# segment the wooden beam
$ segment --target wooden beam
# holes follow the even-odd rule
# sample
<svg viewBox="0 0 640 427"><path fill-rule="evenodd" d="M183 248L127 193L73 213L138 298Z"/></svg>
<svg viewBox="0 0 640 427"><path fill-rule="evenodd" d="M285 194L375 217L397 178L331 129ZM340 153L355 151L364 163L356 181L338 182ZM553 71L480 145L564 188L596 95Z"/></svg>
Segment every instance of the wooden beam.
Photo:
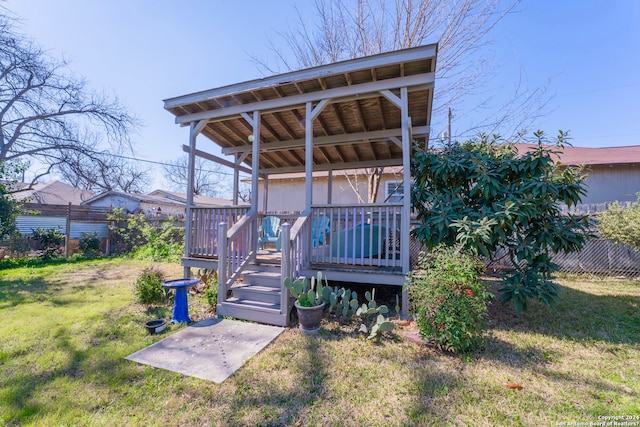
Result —
<svg viewBox="0 0 640 427"><path fill-rule="evenodd" d="M359 100L354 100L353 102L354 102L356 107L355 109L356 117L360 125L363 132L367 132L368 128L364 116Z"/></svg>
<svg viewBox="0 0 640 427"><path fill-rule="evenodd" d="M324 158L325 161L329 163L331 163L331 160L327 153L325 148L323 147L318 147L318 150Z"/></svg>
<svg viewBox="0 0 640 427"><path fill-rule="evenodd" d="M378 113L383 125L383 128L387 129L387 123L386 118L383 111L381 99L382 98L378 97L374 100L376 100L376 104L378 109Z"/></svg>
<svg viewBox="0 0 640 427"><path fill-rule="evenodd" d="M400 98L390 91L388 90L383 90L379 92L388 100L399 108L402 108L402 102Z"/></svg>
<svg viewBox="0 0 640 427"><path fill-rule="evenodd" d="M419 61L436 57L437 49L436 44L422 46L374 55L302 70L236 84L163 100L165 109L170 109L197 102L205 101L221 96L271 87L298 81L315 79L332 75L347 74L356 71L409 62Z"/></svg>
<svg viewBox="0 0 640 427"><path fill-rule="evenodd" d="M344 154L341 149L340 146L334 146L336 153L340 159L341 163L345 163L345 158Z"/></svg>
<svg viewBox="0 0 640 427"><path fill-rule="evenodd" d="M296 135L295 134L285 121L281 118L279 114L271 114L270 117L272 117L278 122L290 139L296 139Z"/></svg>
<svg viewBox="0 0 640 427"><path fill-rule="evenodd" d="M403 130L399 129L389 129L378 131L353 133L342 135L334 135L314 138L314 147L325 146L343 145L366 140L378 140L401 136ZM261 148L262 152L269 151L275 151L288 150L294 148L304 148L305 144L305 139L297 139L295 140L274 142L267 144L263 144ZM222 148L222 153L226 155L250 151L251 147L247 145L243 146ZM429 133L429 126L420 126L413 129L413 134L417 136L424 135Z"/></svg>
<svg viewBox="0 0 640 427"><path fill-rule="evenodd" d="M352 162L327 164L316 164L312 167L314 171L328 171L331 167L333 170L356 169L360 169L378 167L398 166L402 166L402 159L388 159L384 160L372 161ZM274 169L260 169L260 174L266 173L271 175L272 174L297 173L306 172L305 167L297 166L285 167Z"/></svg>
<svg viewBox="0 0 640 427"><path fill-rule="evenodd" d="M208 119L218 119L235 116L256 110L263 112L275 111L283 109L288 109L296 105L302 105L308 102L316 102L330 99L335 102L354 97L362 100L368 93L369 97L377 96L376 92L403 87L411 87L416 90L421 88L433 86L435 74L431 72L409 76L364 83L355 85L299 94L276 99L261 101L212 110L178 116L175 121L179 124Z"/></svg>
<svg viewBox="0 0 640 427"><path fill-rule="evenodd" d="M202 158L218 163L231 168L237 168L241 171L246 173L251 174L251 169L241 166L237 165L233 162L227 160L206 152L195 149L195 155ZM182 148L184 152L189 153L191 152L190 146L184 145L183 144Z"/></svg>

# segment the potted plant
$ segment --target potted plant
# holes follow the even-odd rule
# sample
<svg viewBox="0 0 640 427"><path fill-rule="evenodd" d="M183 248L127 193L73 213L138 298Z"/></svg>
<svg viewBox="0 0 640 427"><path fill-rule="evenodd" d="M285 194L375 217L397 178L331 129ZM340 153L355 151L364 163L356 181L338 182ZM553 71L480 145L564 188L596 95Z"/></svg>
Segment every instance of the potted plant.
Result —
<svg viewBox="0 0 640 427"><path fill-rule="evenodd" d="M310 286L308 289L306 278L300 278L293 280L290 278L285 278L285 287L289 289L291 295L295 298L294 305L298 313L299 325L300 330L305 334L309 335L316 334L319 330L324 308L326 304L323 298L323 289L325 288L322 283L322 273L318 272L317 280L312 276Z"/></svg>

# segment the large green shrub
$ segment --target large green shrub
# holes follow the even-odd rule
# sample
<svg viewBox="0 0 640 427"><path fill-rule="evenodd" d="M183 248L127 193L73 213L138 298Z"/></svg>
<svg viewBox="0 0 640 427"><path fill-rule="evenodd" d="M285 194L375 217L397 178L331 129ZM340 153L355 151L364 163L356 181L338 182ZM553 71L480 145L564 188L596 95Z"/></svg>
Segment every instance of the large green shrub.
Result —
<svg viewBox="0 0 640 427"><path fill-rule="evenodd" d="M457 248L442 245L437 247L431 253L421 253L414 269L409 278L411 282L408 287L410 306L422 337L433 341L438 348L453 352L465 352L477 348L482 342L485 329L485 318L487 314L487 300L490 296L478 276L482 268L475 257Z"/></svg>
<svg viewBox="0 0 640 427"><path fill-rule="evenodd" d="M437 150L417 150L413 158L411 169L413 181L411 199L420 224L412 233L431 249L441 243L462 245L465 249L492 259L502 255L510 263L510 270L503 276L502 302L512 301L518 313L527 307L528 300L532 298L552 306L556 303L559 288L552 282L557 266L552 260L553 254L560 252L568 253L580 250L589 236L588 216L563 214L561 204L571 206L579 203L585 191L581 169L562 166L556 162L557 155L566 143L566 134L561 132L552 145L542 132L537 131L532 149L525 153L518 153L514 145L493 137L483 135L478 139Z"/></svg>
<svg viewBox="0 0 640 427"><path fill-rule="evenodd" d="M41 251L39 257L46 260L52 259L58 257L62 250L62 246L65 237L59 229L54 228L48 229L38 228L32 231L32 239L37 243L38 247Z"/></svg>
<svg viewBox="0 0 640 427"><path fill-rule="evenodd" d="M136 279L134 287L134 291L137 302L144 305L163 304L167 302L168 298L168 294L165 288L162 287L162 283L166 280L163 272L153 267L149 267L144 269L140 275Z"/></svg>
<svg viewBox="0 0 640 427"><path fill-rule="evenodd" d="M116 242L115 253L130 253L134 258L156 261L165 261L169 262L178 261L184 252L184 229L173 224L173 218L161 221L149 220L142 213L134 214L127 214L121 208L113 210L108 217L110 221L110 229L113 233Z"/></svg>
<svg viewBox="0 0 640 427"><path fill-rule="evenodd" d="M82 232L80 238L78 247L81 252L85 257L89 258L93 258L98 255L100 248L100 240L98 236L97 232Z"/></svg>
<svg viewBox="0 0 640 427"><path fill-rule="evenodd" d="M606 210L598 214L597 218L599 231L605 238L616 244L624 244L636 248L640 248L640 201L632 203L626 207L616 202L608 206Z"/></svg>

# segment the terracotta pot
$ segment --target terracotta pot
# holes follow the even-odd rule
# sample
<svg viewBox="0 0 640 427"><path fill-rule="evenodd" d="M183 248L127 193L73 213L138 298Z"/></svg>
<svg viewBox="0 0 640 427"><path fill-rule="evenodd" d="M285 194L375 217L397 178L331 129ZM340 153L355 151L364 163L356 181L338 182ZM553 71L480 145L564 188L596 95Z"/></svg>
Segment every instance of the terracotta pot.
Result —
<svg viewBox="0 0 640 427"><path fill-rule="evenodd" d="M307 307L300 306L296 300L294 303L297 311L299 322L299 327L302 333L309 335L316 334L320 328L320 323L323 315L323 311L326 303L323 302L322 305Z"/></svg>

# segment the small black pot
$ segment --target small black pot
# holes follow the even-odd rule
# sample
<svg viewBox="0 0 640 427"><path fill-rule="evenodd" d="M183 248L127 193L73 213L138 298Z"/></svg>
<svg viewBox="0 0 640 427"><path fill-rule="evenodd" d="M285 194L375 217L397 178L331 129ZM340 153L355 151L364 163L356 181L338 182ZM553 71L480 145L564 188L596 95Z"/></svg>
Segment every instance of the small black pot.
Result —
<svg viewBox="0 0 640 427"><path fill-rule="evenodd" d="M150 334L156 334L162 331L166 328L166 321L163 319L159 319L157 320L153 320L146 323L145 326Z"/></svg>

